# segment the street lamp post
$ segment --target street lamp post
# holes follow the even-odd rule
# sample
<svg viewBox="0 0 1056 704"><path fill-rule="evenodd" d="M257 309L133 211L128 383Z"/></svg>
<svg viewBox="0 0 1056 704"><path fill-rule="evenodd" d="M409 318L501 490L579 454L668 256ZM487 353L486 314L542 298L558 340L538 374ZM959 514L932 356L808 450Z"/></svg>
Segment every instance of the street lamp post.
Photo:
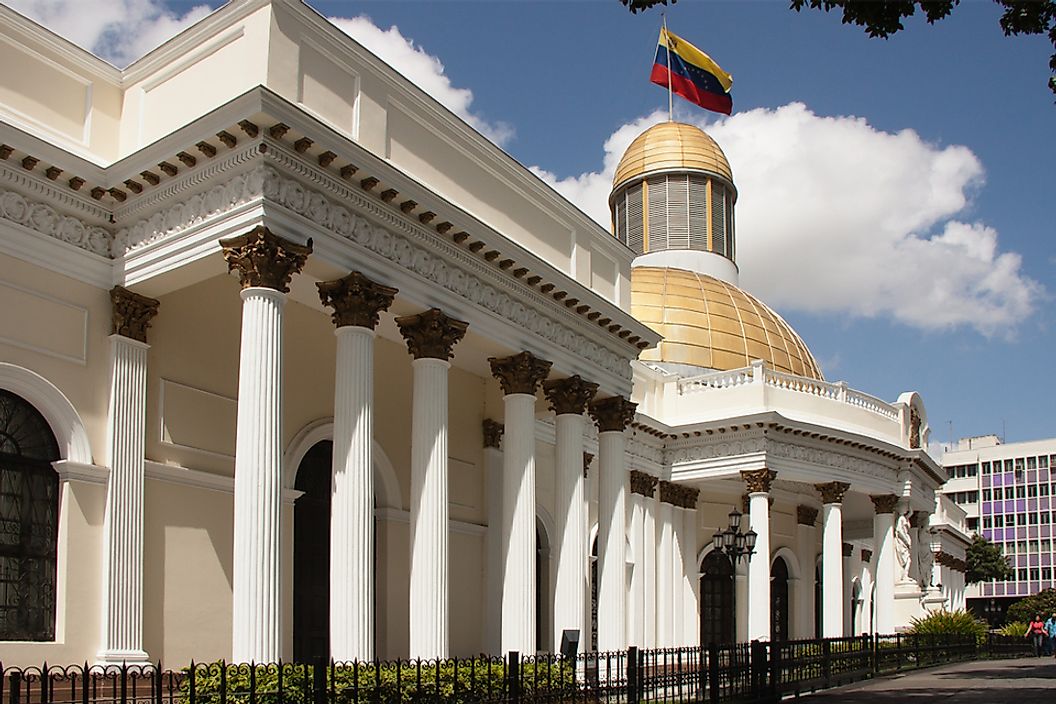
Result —
<svg viewBox="0 0 1056 704"><path fill-rule="evenodd" d="M722 552L735 564L743 557L747 562L755 552L757 534L753 529L742 534L740 527L742 513L735 509L730 512L728 528L724 531L715 532L712 539L713 549Z"/></svg>

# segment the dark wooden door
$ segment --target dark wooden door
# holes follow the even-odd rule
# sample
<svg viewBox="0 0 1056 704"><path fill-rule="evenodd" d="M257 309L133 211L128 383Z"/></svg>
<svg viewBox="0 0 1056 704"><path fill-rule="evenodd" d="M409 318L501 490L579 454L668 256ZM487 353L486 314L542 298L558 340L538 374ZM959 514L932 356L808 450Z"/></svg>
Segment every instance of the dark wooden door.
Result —
<svg viewBox="0 0 1056 704"><path fill-rule="evenodd" d="M330 522L332 441L322 441L311 448L302 461L298 470L295 488L305 493L297 499L294 509L294 658L300 662L314 661L317 657L330 658L329 609Z"/></svg>
<svg viewBox="0 0 1056 704"><path fill-rule="evenodd" d="M789 575L787 565L783 558L777 557L771 568L771 583L770 587L771 611L771 630L770 637L772 642L781 642L789 639Z"/></svg>
<svg viewBox="0 0 1056 704"><path fill-rule="evenodd" d="M733 564L722 552L711 551L703 560L700 582L700 624L701 644L705 646L711 643L729 643L735 640L735 597Z"/></svg>

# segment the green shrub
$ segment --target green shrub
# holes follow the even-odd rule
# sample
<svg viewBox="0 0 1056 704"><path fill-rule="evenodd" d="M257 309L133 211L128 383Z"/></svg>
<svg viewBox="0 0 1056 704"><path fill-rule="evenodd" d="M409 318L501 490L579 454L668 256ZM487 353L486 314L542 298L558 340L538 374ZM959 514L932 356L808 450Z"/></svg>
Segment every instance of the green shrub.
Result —
<svg viewBox="0 0 1056 704"><path fill-rule="evenodd" d="M1043 621L1056 611L1056 589L1047 589L1022 599L1010 605L1006 614L1006 622L1029 622L1036 614L1040 614Z"/></svg>
<svg viewBox="0 0 1056 704"><path fill-rule="evenodd" d="M950 611L941 610L932 613L922 618L915 618L911 620L911 625L909 632L915 634L942 635L958 635L973 636L978 643L985 643L989 629L987 624L965 610Z"/></svg>
<svg viewBox="0 0 1056 704"><path fill-rule="evenodd" d="M1024 637L1027 631L1028 623L1021 621L1008 622L997 631L1002 635L1009 636Z"/></svg>

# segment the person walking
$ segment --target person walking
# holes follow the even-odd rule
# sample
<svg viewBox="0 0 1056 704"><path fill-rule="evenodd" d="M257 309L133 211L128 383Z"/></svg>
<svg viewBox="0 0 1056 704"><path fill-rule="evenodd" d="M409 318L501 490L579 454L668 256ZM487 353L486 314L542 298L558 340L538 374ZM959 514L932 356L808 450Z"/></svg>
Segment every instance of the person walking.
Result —
<svg viewBox="0 0 1056 704"><path fill-rule="evenodd" d="M1029 622L1025 637L1031 638L1035 657L1041 657L1043 642L1046 635L1046 627L1039 614L1035 614L1034 618Z"/></svg>
<svg viewBox="0 0 1056 704"><path fill-rule="evenodd" d="M1045 623L1046 635L1045 654L1050 655L1056 655L1056 612L1053 612Z"/></svg>

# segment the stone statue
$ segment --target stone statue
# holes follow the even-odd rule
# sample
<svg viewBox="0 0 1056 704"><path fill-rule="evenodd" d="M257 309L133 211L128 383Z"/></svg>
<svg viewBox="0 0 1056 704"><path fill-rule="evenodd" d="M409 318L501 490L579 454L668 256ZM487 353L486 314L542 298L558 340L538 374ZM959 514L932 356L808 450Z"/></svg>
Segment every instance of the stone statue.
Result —
<svg viewBox="0 0 1056 704"><path fill-rule="evenodd" d="M920 583L922 587L927 588L932 587L934 582L933 571L934 556L929 538L929 530L921 528L919 532L917 556L920 574Z"/></svg>
<svg viewBox="0 0 1056 704"><path fill-rule="evenodd" d="M895 527L895 550L899 568L898 582L910 581L909 574L911 564L912 548L912 540L910 530L910 520L906 514L898 514Z"/></svg>

